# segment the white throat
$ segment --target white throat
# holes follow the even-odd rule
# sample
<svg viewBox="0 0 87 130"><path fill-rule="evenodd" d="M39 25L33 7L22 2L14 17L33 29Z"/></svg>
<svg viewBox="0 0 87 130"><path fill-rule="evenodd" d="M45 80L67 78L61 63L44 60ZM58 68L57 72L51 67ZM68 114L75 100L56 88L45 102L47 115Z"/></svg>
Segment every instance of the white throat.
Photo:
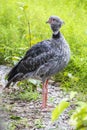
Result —
<svg viewBox="0 0 87 130"><path fill-rule="evenodd" d="M55 35L57 35L59 31L56 31L52 33Z"/></svg>

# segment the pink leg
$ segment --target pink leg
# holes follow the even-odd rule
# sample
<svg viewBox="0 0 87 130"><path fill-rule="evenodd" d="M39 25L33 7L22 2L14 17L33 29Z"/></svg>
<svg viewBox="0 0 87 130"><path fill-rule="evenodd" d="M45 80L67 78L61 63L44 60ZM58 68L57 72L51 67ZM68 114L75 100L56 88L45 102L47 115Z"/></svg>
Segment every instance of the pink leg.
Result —
<svg viewBox="0 0 87 130"><path fill-rule="evenodd" d="M42 98L42 109L46 108L47 106L47 100L48 90L47 86L48 88L48 78L45 83L43 85Z"/></svg>

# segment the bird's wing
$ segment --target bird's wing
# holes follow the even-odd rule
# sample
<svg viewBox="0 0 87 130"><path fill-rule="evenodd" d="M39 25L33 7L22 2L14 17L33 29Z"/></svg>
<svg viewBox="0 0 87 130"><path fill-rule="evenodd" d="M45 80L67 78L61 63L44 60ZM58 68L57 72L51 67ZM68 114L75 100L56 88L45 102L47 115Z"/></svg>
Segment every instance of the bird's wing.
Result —
<svg viewBox="0 0 87 130"><path fill-rule="evenodd" d="M42 65L46 63L50 60L53 59L53 58L55 54L55 53L52 49L47 52L43 52L41 53L35 57L31 58L32 57L24 57L21 61L17 68L17 72L20 73L20 72L24 74L35 71Z"/></svg>
<svg viewBox="0 0 87 130"><path fill-rule="evenodd" d="M42 64L45 64L43 63L47 62L48 59L51 58L52 55L50 51L52 47L51 46L50 40L48 40L40 42L32 47L28 50L23 58L12 68L8 75L8 81L12 79L13 77L19 73L21 73L25 74L29 72L34 71Z"/></svg>
<svg viewBox="0 0 87 130"><path fill-rule="evenodd" d="M29 58L33 58L43 53L44 52L48 52L50 49L50 42L52 41L49 40L45 40L47 41L43 41L38 43L29 49L26 53L24 58L31 57Z"/></svg>
<svg viewBox="0 0 87 130"><path fill-rule="evenodd" d="M51 47L50 40L46 40L46 41L39 42L39 43L35 45L27 51L24 57L24 58L21 59L21 61L19 61L17 69L19 73L20 71L24 73L35 71L38 67L48 61L53 55L53 53L52 55L53 51Z"/></svg>

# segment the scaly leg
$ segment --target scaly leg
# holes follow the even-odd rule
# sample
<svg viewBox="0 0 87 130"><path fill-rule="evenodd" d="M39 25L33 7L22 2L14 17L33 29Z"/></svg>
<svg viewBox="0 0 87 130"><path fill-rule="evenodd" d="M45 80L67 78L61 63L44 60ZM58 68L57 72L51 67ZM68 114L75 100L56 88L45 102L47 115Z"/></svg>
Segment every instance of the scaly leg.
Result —
<svg viewBox="0 0 87 130"><path fill-rule="evenodd" d="M42 109L46 108L47 106L47 102L48 90L48 78L43 85L42 98Z"/></svg>

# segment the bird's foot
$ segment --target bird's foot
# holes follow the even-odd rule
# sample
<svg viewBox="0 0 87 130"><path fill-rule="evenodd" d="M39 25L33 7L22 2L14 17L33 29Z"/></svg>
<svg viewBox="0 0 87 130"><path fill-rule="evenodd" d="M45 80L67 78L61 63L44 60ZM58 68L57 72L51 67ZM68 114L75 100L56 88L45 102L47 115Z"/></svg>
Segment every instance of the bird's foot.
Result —
<svg viewBox="0 0 87 130"><path fill-rule="evenodd" d="M54 107L55 106L48 105L44 106L43 104L41 107L42 112L47 112L51 111Z"/></svg>

